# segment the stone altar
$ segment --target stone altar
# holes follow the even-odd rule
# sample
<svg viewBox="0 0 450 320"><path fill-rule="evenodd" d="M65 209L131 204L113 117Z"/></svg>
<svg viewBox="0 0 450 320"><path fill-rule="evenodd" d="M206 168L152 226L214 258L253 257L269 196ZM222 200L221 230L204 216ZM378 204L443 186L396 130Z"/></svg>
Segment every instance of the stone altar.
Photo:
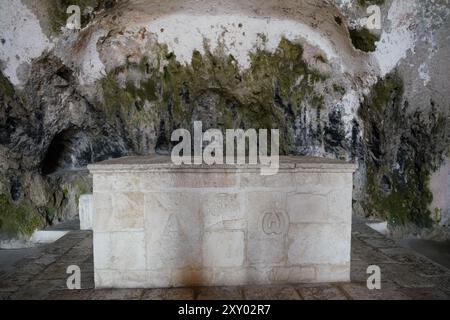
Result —
<svg viewBox="0 0 450 320"><path fill-rule="evenodd" d="M257 165L188 165L179 166L172 164L169 157L131 157L107 161L89 166L93 179L93 219L95 283L97 288L141 288L259 284L317 282L338 282L350 280L350 257L353 173L356 169L355 165L328 159L304 157L281 157L279 173L272 176L262 176Z"/></svg>

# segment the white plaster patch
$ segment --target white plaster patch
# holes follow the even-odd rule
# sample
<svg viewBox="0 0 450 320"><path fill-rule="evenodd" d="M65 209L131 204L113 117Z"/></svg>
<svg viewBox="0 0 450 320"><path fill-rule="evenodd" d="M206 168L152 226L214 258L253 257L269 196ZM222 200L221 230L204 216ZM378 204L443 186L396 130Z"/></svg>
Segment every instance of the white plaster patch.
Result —
<svg viewBox="0 0 450 320"><path fill-rule="evenodd" d="M80 61L79 81L81 85L88 85L92 84L106 76L106 72L105 67L100 58L97 49L97 43L100 38L106 35L107 32L103 30L98 30L93 33L90 40Z"/></svg>
<svg viewBox="0 0 450 320"><path fill-rule="evenodd" d="M352 137L353 124L353 120L358 109L360 104L359 98L359 94L355 90L351 90L346 93L342 99L338 104L338 106L341 111L342 120L345 126L346 138L349 139Z"/></svg>
<svg viewBox="0 0 450 320"><path fill-rule="evenodd" d="M425 86L431 81L431 77L429 73L429 68L427 63L422 63L419 68L419 76L422 81L423 79L424 86Z"/></svg>
<svg viewBox="0 0 450 320"><path fill-rule="evenodd" d="M213 52L219 45L223 45L228 54L232 54L242 69L249 68L251 63L249 53L254 52L258 47L272 52L278 47L280 40L284 37L292 41L303 40L323 50L328 60L340 59L335 49L327 37L307 25L291 20L283 20L272 18L259 18L240 15L227 15L201 16L178 14L156 20L145 26L148 31L157 35L159 43L167 44L169 50L174 52L178 61L187 64L191 63L192 55L195 50L204 53L204 42L206 38L210 49Z"/></svg>
<svg viewBox="0 0 450 320"><path fill-rule="evenodd" d="M53 46L52 42L46 37L42 31L37 18L20 0L4 0L0 2L0 39L4 39L4 44L0 43L0 60L4 62L4 73L15 86L20 86L21 82L16 72L22 63L30 63L32 59L41 55L43 51Z"/></svg>
<svg viewBox="0 0 450 320"><path fill-rule="evenodd" d="M381 36L380 40L377 44L377 50L372 54L378 62L380 68L381 76L384 76L395 68L400 61L402 59L406 57L409 50L415 51L414 50L416 39L414 28L417 17L417 5L416 0L395 0L389 10L387 19L391 22L390 31L384 31Z"/></svg>

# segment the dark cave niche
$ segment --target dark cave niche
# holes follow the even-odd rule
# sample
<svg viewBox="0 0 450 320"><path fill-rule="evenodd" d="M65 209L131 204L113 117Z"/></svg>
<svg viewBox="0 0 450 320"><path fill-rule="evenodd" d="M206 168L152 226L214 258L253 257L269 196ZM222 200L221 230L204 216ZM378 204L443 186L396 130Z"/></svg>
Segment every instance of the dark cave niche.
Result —
<svg viewBox="0 0 450 320"><path fill-rule="evenodd" d="M92 154L89 141L84 133L78 128L72 127L57 134L53 139L48 148L44 158L41 164L41 173L44 175L49 175L61 170L81 168L87 166L92 161Z"/></svg>

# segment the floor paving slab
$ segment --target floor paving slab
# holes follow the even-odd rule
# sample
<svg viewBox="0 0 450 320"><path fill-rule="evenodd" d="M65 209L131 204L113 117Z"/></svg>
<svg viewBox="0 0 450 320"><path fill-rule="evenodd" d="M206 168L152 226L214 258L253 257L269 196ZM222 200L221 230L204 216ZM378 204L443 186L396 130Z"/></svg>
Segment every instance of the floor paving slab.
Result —
<svg viewBox="0 0 450 320"><path fill-rule="evenodd" d="M74 230L54 243L31 250L15 263L4 268L0 258L0 300L17 299L83 300L87 299L106 300L134 299L155 300L215 300L219 299L228 300L254 299L263 300L279 299L283 300L296 299L320 300L369 299L414 299L421 300L425 299L450 300L450 270L407 248L402 247L394 241L383 236L357 220L352 225L352 250L351 283L298 284L270 286L220 287L175 288L167 289L112 289L94 290L94 265L91 232ZM382 290L368 290L366 282L369 275L366 268L371 265L378 265L381 269ZM67 268L72 264L78 265L81 270L81 290L68 290L66 283L68 275Z"/></svg>

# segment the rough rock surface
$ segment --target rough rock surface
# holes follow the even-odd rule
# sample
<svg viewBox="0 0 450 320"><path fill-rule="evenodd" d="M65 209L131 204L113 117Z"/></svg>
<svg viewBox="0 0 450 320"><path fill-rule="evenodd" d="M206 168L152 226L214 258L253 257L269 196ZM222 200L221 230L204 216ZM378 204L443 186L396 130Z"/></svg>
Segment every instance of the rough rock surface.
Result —
<svg viewBox="0 0 450 320"><path fill-rule="evenodd" d="M358 162L361 166L355 178L354 209L356 214L385 218L394 226L413 225L436 228L447 219L448 206L435 204L429 185L449 151L448 121L450 106L450 93L447 89L450 71L449 56L450 6L446 0L427 2L415 0L255 1L159 1L139 0L117 1L96 0L50 1L14 0L0 3L0 109L0 235L29 234L34 228L64 220L75 215L79 195L90 190L90 181L83 169L87 164L114 157L171 152L170 134L175 128L191 129L193 121L203 121L205 128L280 128L283 154L324 156ZM373 31L361 28L361 18L367 17L366 8L372 4L380 4L382 29ZM83 30L79 31L65 30L66 8L70 3L81 6Z"/></svg>

